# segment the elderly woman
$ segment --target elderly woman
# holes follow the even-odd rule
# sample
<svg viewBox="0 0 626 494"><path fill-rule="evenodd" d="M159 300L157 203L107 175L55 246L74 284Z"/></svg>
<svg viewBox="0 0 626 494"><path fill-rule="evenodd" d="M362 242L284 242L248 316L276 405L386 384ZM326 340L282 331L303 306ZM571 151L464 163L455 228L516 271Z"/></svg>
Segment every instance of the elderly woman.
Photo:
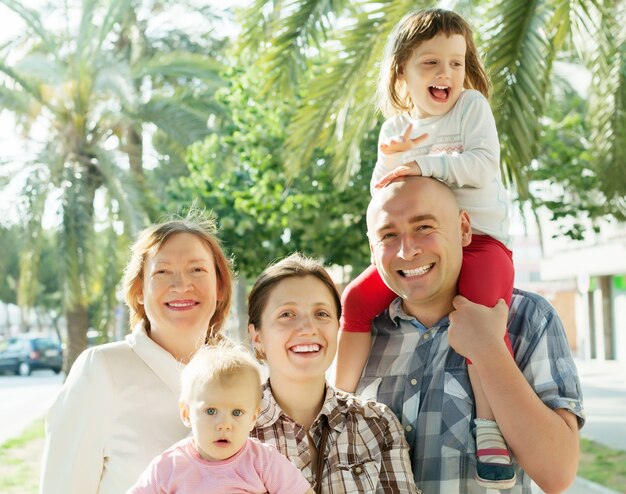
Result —
<svg viewBox="0 0 626 494"><path fill-rule="evenodd" d="M362 400L334 388L326 383L325 374L333 360L336 350L341 304L336 287L323 267L314 261L295 254L265 269L259 277L249 295L249 333L257 355L267 363L270 378L265 385L260 415L251 434L264 442L272 444L297 466L317 492L328 494L349 493L416 493L408 455L408 446L397 418L384 404Z"/></svg>
<svg viewBox="0 0 626 494"><path fill-rule="evenodd" d="M230 306L232 276L228 261L213 234L215 225L199 213L185 218L158 224L142 231L132 249L132 255L124 276L125 299L130 309L132 332L125 340L88 349L77 359L47 417L45 450L42 465L41 492L45 494L121 494L131 487L152 459L172 444L184 438L189 432L179 419L180 374L193 353L213 337L217 337Z"/></svg>

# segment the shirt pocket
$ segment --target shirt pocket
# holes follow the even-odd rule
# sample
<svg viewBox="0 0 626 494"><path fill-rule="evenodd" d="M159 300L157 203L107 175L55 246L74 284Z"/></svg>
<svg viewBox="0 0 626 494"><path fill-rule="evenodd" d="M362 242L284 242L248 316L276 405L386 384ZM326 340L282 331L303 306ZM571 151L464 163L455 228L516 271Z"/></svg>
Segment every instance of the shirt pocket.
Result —
<svg viewBox="0 0 626 494"><path fill-rule="evenodd" d="M446 370L444 380L444 391L442 401L441 435L444 445L455 450L464 452L476 450L471 432L471 422L473 415L474 403L471 394L471 386L466 368L455 368Z"/></svg>
<svg viewBox="0 0 626 494"><path fill-rule="evenodd" d="M379 482L379 463L371 459L364 459L352 463L340 462L336 466L345 490L338 491L336 492L355 493L372 493L376 492Z"/></svg>

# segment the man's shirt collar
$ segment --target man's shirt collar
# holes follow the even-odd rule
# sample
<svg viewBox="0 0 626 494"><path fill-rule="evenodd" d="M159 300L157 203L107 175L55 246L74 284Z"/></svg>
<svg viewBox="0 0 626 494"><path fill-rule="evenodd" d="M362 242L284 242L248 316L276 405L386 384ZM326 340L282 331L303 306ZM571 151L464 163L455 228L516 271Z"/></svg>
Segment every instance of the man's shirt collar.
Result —
<svg viewBox="0 0 626 494"><path fill-rule="evenodd" d="M449 321L447 314L431 328L429 328L422 324L417 318L406 313L403 307L401 297L397 297L390 305L388 310L389 312L389 317L394 324L398 327L402 321L407 321L422 333L429 331L430 329L448 325Z"/></svg>

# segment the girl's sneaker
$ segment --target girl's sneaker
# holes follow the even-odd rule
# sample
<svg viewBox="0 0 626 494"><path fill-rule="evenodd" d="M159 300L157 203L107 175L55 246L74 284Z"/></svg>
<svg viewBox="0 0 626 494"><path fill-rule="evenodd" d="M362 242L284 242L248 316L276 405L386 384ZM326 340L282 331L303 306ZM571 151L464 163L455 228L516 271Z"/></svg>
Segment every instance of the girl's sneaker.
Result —
<svg viewBox="0 0 626 494"><path fill-rule="evenodd" d="M516 477L515 470L512 464L492 463L482 462L478 459L477 464L476 479L478 484L485 488L498 489L507 489L513 487L516 482ZM481 451L479 450L477 453L489 454L489 452ZM498 455L505 454L501 451L498 451ZM508 451L504 450L507 455L508 455Z"/></svg>

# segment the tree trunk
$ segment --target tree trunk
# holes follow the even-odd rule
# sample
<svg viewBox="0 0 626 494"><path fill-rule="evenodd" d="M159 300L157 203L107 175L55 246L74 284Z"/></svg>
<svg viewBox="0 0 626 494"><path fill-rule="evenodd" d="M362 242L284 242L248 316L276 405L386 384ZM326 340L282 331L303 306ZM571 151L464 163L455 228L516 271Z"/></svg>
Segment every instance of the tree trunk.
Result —
<svg viewBox="0 0 626 494"><path fill-rule="evenodd" d="M62 317L60 312L54 311L52 314L52 325L59 342L62 342L63 340L60 328L59 327L59 321Z"/></svg>
<svg viewBox="0 0 626 494"><path fill-rule="evenodd" d="M127 152L131 173L140 189L143 190L145 183L145 179L143 169L142 155L143 153L143 144L141 132L141 128L129 127L127 130Z"/></svg>
<svg viewBox="0 0 626 494"><path fill-rule="evenodd" d="M237 326L237 337L239 341L243 343L248 341L247 326L248 317L247 314L247 287L246 278L240 274L235 283L235 307Z"/></svg>
<svg viewBox="0 0 626 494"><path fill-rule="evenodd" d="M88 318L88 308L86 303L76 302L73 307L66 312L68 337L66 357L64 364L64 370L67 375L76 359L87 347L87 333L89 321Z"/></svg>
<svg viewBox="0 0 626 494"><path fill-rule="evenodd" d="M19 304L20 318L20 332L24 333L29 332L31 328L30 321L29 307Z"/></svg>
<svg viewBox="0 0 626 494"><path fill-rule="evenodd" d="M4 310L4 316L5 314L4 321L5 323L0 334L0 336L5 337L9 337L10 335L10 323L9 304L0 301L0 306L2 306Z"/></svg>

